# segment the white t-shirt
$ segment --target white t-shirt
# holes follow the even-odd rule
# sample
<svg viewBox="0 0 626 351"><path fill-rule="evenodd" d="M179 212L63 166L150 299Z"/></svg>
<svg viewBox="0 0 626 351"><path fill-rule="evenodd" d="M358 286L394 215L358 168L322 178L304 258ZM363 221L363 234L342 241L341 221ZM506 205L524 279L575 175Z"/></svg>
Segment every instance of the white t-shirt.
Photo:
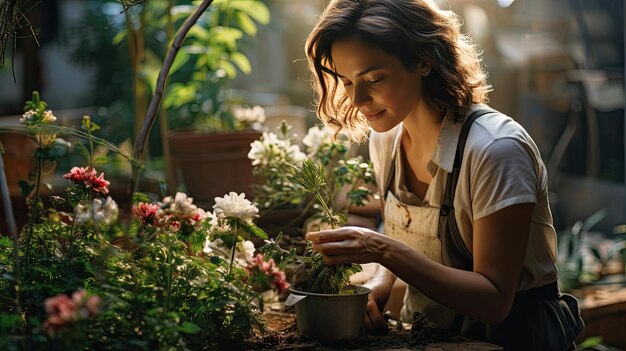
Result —
<svg viewBox="0 0 626 351"><path fill-rule="evenodd" d="M509 117L500 113L490 113L476 119L468 135L454 200L455 218L466 247L472 253L473 233L473 222L508 206L524 203L535 203L528 245L517 290L525 290L555 281L557 277L556 258L556 235L549 206L547 173L537 147L529 135L519 124ZM435 149L427 168L433 178L423 200L405 187L405 173L401 157L400 137L402 133L402 124L385 133L371 132L369 145L370 155L379 188L389 183L389 188L400 201L407 205L441 207L447 176L452 170L456 149L462 124L444 119ZM388 182L391 161L395 162L395 177ZM481 106L472 106L470 113Z"/></svg>

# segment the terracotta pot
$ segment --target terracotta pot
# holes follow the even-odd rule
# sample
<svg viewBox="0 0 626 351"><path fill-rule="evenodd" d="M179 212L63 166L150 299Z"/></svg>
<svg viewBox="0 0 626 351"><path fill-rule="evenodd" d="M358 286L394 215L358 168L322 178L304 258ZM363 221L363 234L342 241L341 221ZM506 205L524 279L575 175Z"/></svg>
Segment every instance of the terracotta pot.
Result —
<svg viewBox="0 0 626 351"><path fill-rule="evenodd" d="M199 133L195 131L176 131L169 135L173 161L180 170L188 195L193 197L195 203L206 209L210 209L214 202L214 197L221 197L232 191L246 194L246 198L252 200L253 193L249 185L261 182L259 177L253 176L251 162L247 156L250 150L250 144L261 137L262 133L257 131L248 131L221 133Z"/></svg>
<svg viewBox="0 0 626 351"><path fill-rule="evenodd" d="M10 194L14 196L20 195L20 191L18 183L22 180L28 181L30 172L34 170L35 166L35 159L33 156L37 146L35 142L27 135L19 133L9 132L2 132L0 135L0 141L3 145L5 150L3 157L6 176Z"/></svg>

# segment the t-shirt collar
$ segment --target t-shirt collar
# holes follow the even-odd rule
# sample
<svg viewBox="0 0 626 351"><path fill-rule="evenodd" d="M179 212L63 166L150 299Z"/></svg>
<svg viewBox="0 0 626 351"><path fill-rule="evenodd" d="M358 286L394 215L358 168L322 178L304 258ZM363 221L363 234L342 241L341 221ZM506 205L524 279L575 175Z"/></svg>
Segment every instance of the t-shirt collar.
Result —
<svg viewBox="0 0 626 351"><path fill-rule="evenodd" d="M439 136L431 160L427 167L427 168L433 177L436 172L436 167L438 167L449 173L452 171L453 167L456 150L462 126L462 123L456 123L447 118L444 118L441 127Z"/></svg>

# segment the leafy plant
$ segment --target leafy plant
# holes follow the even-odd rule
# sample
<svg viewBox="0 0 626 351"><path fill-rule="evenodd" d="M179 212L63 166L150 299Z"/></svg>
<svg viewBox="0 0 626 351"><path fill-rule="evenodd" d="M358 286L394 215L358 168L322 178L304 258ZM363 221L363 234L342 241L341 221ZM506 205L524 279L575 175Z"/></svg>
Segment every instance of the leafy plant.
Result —
<svg viewBox="0 0 626 351"><path fill-rule="evenodd" d="M579 220L567 229L558 233L559 247L559 259L557 263L559 268L559 276L561 288L566 291L585 285L594 284L600 282L609 263L618 255L623 264L626 260L626 236L623 226L617 226L610 234L599 233L600 237L615 241L613 245L606 250L601 249L598 243L588 238L590 232L597 224L608 216L607 209L601 209L584 220ZM595 268L591 265L595 261Z"/></svg>
<svg viewBox="0 0 626 351"><path fill-rule="evenodd" d="M101 142L93 135L99 128L87 116L83 120L83 131L53 126L52 112L47 110L44 102L35 94L21 120L35 138L41 141L40 147L54 145L49 136L53 132L55 137L66 132L85 139L85 146L74 148L85 155L86 167L74 167L64 176L71 184L63 197L56 196L48 208L43 201L34 201L35 211L22 235L14 241L4 237L0 241L0 345L6 350L27 349L65 350L73 348L107 350L133 349L146 350L239 348L255 329L263 330L259 293L252 288L250 274L244 265L234 264L235 253L239 243L254 235L267 237L253 222L258 210L240 194L228 194L216 205L214 213L209 214L195 205L192 199L181 193L155 201L140 193L134 193L132 219L128 224L117 222L119 209L108 193L109 181L94 168L99 164L93 154L94 144ZM205 244L217 236L223 241L231 253L226 257L209 253ZM101 301L101 308L95 308L95 301Z"/></svg>

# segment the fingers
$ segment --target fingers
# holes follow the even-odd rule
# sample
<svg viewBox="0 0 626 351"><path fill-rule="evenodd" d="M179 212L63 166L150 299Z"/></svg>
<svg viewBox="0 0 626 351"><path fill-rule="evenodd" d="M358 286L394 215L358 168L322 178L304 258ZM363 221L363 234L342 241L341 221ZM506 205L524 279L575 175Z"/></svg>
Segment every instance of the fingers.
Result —
<svg viewBox="0 0 626 351"><path fill-rule="evenodd" d="M363 228L349 227L342 227L342 228L310 232L305 235L305 239L313 242L314 243L319 243L339 241L357 237L362 235L361 230Z"/></svg>
<svg viewBox="0 0 626 351"><path fill-rule="evenodd" d="M368 298L367 309L365 319L365 326L367 330L375 334L384 334L388 332L388 326L387 322L384 318L379 309L375 299L370 296Z"/></svg>

